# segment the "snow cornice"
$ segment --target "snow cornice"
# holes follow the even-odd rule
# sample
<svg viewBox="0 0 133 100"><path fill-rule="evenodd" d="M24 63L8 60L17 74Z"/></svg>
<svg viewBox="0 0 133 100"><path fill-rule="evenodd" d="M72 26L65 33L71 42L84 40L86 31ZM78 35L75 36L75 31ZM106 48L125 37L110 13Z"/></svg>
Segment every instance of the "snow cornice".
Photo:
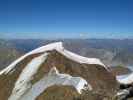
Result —
<svg viewBox="0 0 133 100"><path fill-rule="evenodd" d="M4 73L7 73L11 71L11 69L13 69L16 65L18 63L24 59L28 56L33 54L44 53L48 51L56 50L57 51L62 54L66 57L70 59L79 63L91 64L95 64L103 66L105 69L108 69L99 59L95 58L89 58L78 55L67 50L63 47L63 43L61 42L53 42L55 43L51 43L47 45L43 46L33 50L28 53L27 53L16 60L12 63L6 68L1 71L0 70L0 75Z"/></svg>

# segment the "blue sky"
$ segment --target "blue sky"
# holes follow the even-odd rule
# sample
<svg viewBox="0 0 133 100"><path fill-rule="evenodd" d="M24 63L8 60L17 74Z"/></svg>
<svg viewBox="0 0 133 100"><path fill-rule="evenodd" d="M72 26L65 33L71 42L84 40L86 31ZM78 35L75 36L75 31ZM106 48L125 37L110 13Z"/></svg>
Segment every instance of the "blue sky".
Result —
<svg viewBox="0 0 133 100"><path fill-rule="evenodd" d="M133 5L133 0L0 0L0 38L133 38L133 8L132 3Z"/></svg>

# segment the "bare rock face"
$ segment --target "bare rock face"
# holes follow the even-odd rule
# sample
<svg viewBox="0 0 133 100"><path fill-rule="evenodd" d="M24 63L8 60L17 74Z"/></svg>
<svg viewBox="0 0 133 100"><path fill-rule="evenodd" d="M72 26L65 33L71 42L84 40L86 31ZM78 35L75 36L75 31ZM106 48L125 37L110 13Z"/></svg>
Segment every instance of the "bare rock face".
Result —
<svg viewBox="0 0 133 100"><path fill-rule="evenodd" d="M117 82L115 77L110 71L99 59L82 57L64 49L64 48L60 42L59 43L55 43L44 46L36 49L30 52L19 58L6 68L0 72L0 96L2 100L35 100L35 99L39 100L43 100L43 98L47 98L46 99L53 95L54 95L58 98L62 98L61 96L67 95L72 97L68 100L81 100L79 99L74 99L80 96L81 96L85 99L83 100L88 100L86 96L90 94L94 96L90 97L95 100L97 97L101 98L108 97L110 98L115 95L118 89L119 85ZM55 67L57 71L56 70L54 75L50 76L50 73L53 67ZM59 100L64 100L66 99L56 99ZM57 89L57 93L55 93L56 91ZM97 94L99 95L95 95L93 94ZM70 94L68 92L69 90ZM61 90L62 92L59 91Z"/></svg>

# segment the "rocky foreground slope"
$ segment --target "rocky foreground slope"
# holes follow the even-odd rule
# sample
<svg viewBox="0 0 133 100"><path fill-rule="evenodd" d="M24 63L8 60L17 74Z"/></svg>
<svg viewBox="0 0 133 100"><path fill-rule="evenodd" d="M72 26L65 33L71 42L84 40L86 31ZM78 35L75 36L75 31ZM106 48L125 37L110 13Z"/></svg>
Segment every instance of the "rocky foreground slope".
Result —
<svg viewBox="0 0 133 100"><path fill-rule="evenodd" d="M8 66L7 68L3 69L0 73L0 96L1 100L104 100L102 99L110 100L114 99L119 91L120 81L117 81L115 77L111 72L109 68L105 65L98 59L94 58L89 58L83 57L69 51L64 48L61 42L56 42L58 43L53 43L36 49L26 54L19 58Z"/></svg>

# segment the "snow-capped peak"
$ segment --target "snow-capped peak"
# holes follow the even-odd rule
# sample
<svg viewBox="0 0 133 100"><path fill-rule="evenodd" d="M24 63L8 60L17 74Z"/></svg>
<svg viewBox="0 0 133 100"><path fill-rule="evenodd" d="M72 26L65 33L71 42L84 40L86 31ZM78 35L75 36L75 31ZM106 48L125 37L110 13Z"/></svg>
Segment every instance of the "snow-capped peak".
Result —
<svg viewBox="0 0 133 100"><path fill-rule="evenodd" d="M30 54L34 54L44 52L46 51L59 50L59 51L64 49L63 44L62 42L54 42L56 43L51 43L47 45L40 47L28 53Z"/></svg>
<svg viewBox="0 0 133 100"><path fill-rule="evenodd" d="M82 63L93 64L97 64L102 66L106 68L107 70L107 68L99 59L95 58L89 58L78 55L69 51L65 49L64 50L63 43L61 42L57 42L53 43L43 46L31 51L31 52L28 53L19 58L12 63L6 68L4 70L0 71L0 75L4 73L7 73L11 71L11 69L13 69L15 65L24 59L28 56L33 54L42 53L48 51L56 50L57 51L65 56L70 59L77 62Z"/></svg>
<svg viewBox="0 0 133 100"><path fill-rule="evenodd" d="M1 87L3 92L8 94L7 98L4 100L34 100L38 97L39 97L41 93L44 93L47 88L56 85L62 86L60 85L70 86L74 87L80 95L82 93L82 89L92 90L92 86L94 91L98 84L99 85L101 86L101 82L108 90L111 90L107 88L110 87L110 84L108 85L105 84L110 83L110 80L113 79L114 84L116 85L116 80L114 80L114 76L109 72L108 73L108 69L99 59L95 58L89 58L78 55L69 51L64 48L62 42L55 42L38 48L24 55L16 60L12 63L6 68L0 72L0 82L2 83ZM100 73L104 78L100 77L101 78L97 77ZM100 67L101 67L101 70L96 70ZM5 83L9 83L8 84L4 87ZM5 95L1 94L4 98L6 96ZM94 81L97 81L96 84L92 84L96 82ZM112 89L113 88L111 83L111 88ZM7 91L7 87L8 89L10 91ZM105 78L105 77L109 77L110 78ZM107 80L105 83L105 79ZM95 80L96 77L97 80Z"/></svg>

